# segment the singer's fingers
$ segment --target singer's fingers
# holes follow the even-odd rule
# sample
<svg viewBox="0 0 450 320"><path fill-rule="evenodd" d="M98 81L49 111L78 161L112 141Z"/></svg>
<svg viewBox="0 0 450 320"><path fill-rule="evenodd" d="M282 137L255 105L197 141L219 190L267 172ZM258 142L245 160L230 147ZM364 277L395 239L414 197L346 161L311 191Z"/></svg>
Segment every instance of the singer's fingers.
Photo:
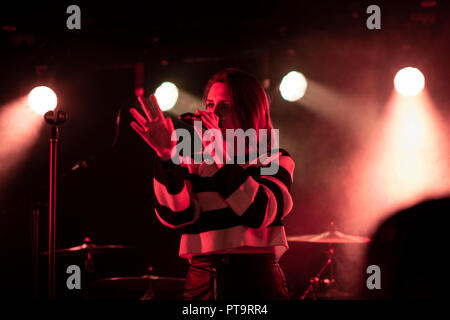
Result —
<svg viewBox="0 0 450 320"><path fill-rule="evenodd" d="M150 97L150 101L153 107L153 110L155 110L155 114L157 118L160 117L158 118L164 119L164 117L163 113L160 108L156 98L154 94L151 94Z"/></svg>
<svg viewBox="0 0 450 320"><path fill-rule="evenodd" d="M202 115L201 119L203 123L204 123L206 128L211 129L218 129L218 122L211 119L210 118L203 115Z"/></svg>
<svg viewBox="0 0 450 320"><path fill-rule="evenodd" d="M147 132L134 121L132 122L130 123L132 124L130 124L133 129L145 140L147 140L145 136L145 132Z"/></svg>
<svg viewBox="0 0 450 320"><path fill-rule="evenodd" d="M153 114L155 113L152 113L150 105L147 99L143 96L138 96L137 98L141 106L141 107L146 115L148 120L153 120L157 117Z"/></svg>
<svg viewBox="0 0 450 320"><path fill-rule="evenodd" d="M218 118L214 118L212 115L206 114L202 114L201 118L203 119L201 120L206 120L213 123L218 123Z"/></svg>
<svg viewBox="0 0 450 320"><path fill-rule="evenodd" d="M220 120L220 119L215 113L211 113L211 117L214 122L218 125Z"/></svg>
<svg viewBox="0 0 450 320"><path fill-rule="evenodd" d="M217 129L217 126L216 126L208 120L206 119L202 119L202 124L205 128L210 129Z"/></svg>
<svg viewBox="0 0 450 320"><path fill-rule="evenodd" d="M148 121L135 109L133 108L131 108L130 111L131 114L136 120L138 122L140 126L145 127L146 127Z"/></svg>
<svg viewBox="0 0 450 320"><path fill-rule="evenodd" d="M172 119L168 117L165 121L166 121L166 126L169 132L171 133L175 130L174 127Z"/></svg>
<svg viewBox="0 0 450 320"><path fill-rule="evenodd" d="M131 125L133 128L141 137L147 144L150 144L147 137L146 138L145 132L142 131L142 128L139 128L138 124L134 122L132 122Z"/></svg>
<svg viewBox="0 0 450 320"><path fill-rule="evenodd" d="M218 122L219 118L215 113L211 112L201 112L201 116Z"/></svg>
<svg viewBox="0 0 450 320"><path fill-rule="evenodd" d="M202 126L195 125L193 126L195 131L202 141L202 144L204 144L203 141L202 136L203 138L203 131L201 127Z"/></svg>

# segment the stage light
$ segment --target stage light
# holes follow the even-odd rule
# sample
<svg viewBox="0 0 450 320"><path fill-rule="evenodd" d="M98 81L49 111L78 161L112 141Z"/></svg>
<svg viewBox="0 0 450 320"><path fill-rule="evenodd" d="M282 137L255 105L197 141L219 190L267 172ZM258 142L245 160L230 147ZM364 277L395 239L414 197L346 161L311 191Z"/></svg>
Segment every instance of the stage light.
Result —
<svg viewBox="0 0 450 320"><path fill-rule="evenodd" d="M282 97L286 100L292 102L296 101L302 98L306 92L307 86L307 82L305 77L300 73L296 71L291 71L283 77L279 87L280 92Z"/></svg>
<svg viewBox="0 0 450 320"><path fill-rule="evenodd" d="M31 109L40 115L44 115L48 111L55 110L57 103L57 99L56 95L53 90L44 86L40 86L35 88L29 93L28 98L28 103Z"/></svg>
<svg viewBox="0 0 450 320"><path fill-rule="evenodd" d="M425 80L424 76L419 69L411 67L407 67L402 69L398 71L394 79L394 84L397 91L404 96L415 96L419 94L423 89L425 84Z"/></svg>
<svg viewBox="0 0 450 320"><path fill-rule="evenodd" d="M178 89L175 84L174 84L170 82L164 82L156 89L155 94L156 98L160 107L162 111L166 111L171 109L176 103L177 102L179 93L178 94Z"/></svg>

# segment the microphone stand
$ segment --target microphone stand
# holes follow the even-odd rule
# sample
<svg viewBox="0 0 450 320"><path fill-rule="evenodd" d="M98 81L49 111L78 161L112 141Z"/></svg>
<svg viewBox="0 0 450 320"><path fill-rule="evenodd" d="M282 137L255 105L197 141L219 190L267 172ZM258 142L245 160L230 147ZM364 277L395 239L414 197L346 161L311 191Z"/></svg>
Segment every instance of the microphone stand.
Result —
<svg viewBox="0 0 450 320"><path fill-rule="evenodd" d="M52 111L48 111L44 117L47 123L51 124L50 133L50 153L49 192L49 237L48 260L48 278L49 300L55 300L55 250L56 220L56 198L57 164L57 148L59 137L59 126L63 124L67 119L67 114L63 111L58 111L56 114Z"/></svg>
<svg viewBox="0 0 450 320"><path fill-rule="evenodd" d="M48 260L48 292L49 300L55 300L55 252L56 248L55 244L56 228L56 201L57 169L57 146L59 138L59 126L63 124L67 119L67 113L63 111L59 111L55 114L52 110L45 114L44 118L47 123L51 125L50 132L50 146L49 201L48 205L49 209L49 227ZM42 203L38 200L32 204L32 248L33 278L33 295L34 299L39 299L39 215ZM61 174L60 179L65 178L71 172L87 167L86 161L80 161L67 172ZM116 134L112 145L113 149L118 139L121 108L116 118ZM90 157L91 161L97 157Z"/></svg>

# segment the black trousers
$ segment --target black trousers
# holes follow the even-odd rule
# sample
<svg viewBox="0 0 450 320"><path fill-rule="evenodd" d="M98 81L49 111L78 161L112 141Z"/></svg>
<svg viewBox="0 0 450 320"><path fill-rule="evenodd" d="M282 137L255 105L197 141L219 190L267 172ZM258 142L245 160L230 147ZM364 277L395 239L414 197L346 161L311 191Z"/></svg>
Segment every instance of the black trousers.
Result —
<svg viewBox="0 0 450 320"><path fill-rule="evenodd" d="M284 273L272 254L227 254L225 255L213 255L197 257L193 258L187 273L184 294L186 300L271 300L288 300L289 298L286 280Z"/></svg>

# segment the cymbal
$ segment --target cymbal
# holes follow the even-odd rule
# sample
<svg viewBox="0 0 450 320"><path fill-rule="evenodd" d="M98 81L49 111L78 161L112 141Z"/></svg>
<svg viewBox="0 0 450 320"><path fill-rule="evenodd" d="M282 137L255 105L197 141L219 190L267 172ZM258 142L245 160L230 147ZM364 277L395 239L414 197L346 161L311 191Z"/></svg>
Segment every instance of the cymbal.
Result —
<svg viewBox="0 0 450 320"><path fill-rule="evenodd" d="M165 277L153 275L145 275L140 277L117 277L100 279L93 282L92 285L94 286L106 288L121 289L146 290L148 287L150 281L156 281L179 282L183 282L186 280L183 278L169 277Z"/></svg>
<svg viewBox="0 0 450 320"><path fill-rule="evenodd" d="M288 241L295 242L300 242L321 243L366 243L371 241L371 239L366 237L356 236L352 235L348 235L338 231L328 231L323 233L295 236L291 236L287 238Z"/></svg>
<svg viewBox="0 0 450 320"><path fill-rule="evenodd" d="M55 254L66 255L78 254L95 253L103 253L113 251L115 251L119 249L126 249L130 248L129 246L119 245L98 245L91 243L84 243L81 245L69 248L59 249L55 250ZM43 253L48 255L48 252Z"/></svg>

